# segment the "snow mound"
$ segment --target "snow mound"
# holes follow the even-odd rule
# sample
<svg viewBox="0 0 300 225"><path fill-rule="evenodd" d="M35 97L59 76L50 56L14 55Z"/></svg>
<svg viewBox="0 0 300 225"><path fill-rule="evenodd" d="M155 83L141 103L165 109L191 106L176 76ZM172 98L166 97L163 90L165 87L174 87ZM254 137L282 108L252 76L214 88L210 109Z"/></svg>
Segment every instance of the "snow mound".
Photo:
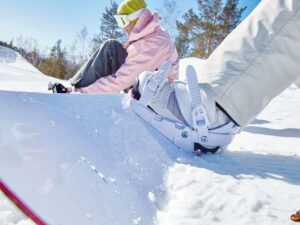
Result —
<svg viewBox="0 0 300 225"><path fill-rule="evenodd" d="M57 82L59 80L47 76L43 74L39 71L33 66L29 63L18 53L8 48L0 46L0 90L10 90L30 92L34 91L35 92L47 92L47 89L49 81L53 82Z"/></svg>
<svg viewBox="0 0 300 225"><path fill-rule="evenodd" d="M4 47L0 47L0 62L2 66L1 67L5 66L16 69L17 70L23 70L31 73L35 73L39 74L39 72L35 67L30 64L18 53L11 49Z"/></svg>

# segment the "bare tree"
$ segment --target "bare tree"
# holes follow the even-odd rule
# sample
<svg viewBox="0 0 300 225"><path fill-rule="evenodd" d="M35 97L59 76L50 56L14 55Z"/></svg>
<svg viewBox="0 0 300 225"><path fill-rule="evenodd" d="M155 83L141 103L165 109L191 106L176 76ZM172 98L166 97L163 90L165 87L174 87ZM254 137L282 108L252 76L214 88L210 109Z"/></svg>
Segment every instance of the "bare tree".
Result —
<svg viewBox="0 0 300 225"><path fill-rule="evenodd" d="M163 8L159 10L162 21L162 23L163 27L167 30L171 37L173 41L175 40L176 36L178 33L176 25L176 21L178 16L180 13L180 12L178 9L176 1L172 0L164 0L163 3Z"/></svg>
<svg viewBox="0 0 300 225"><path fill-rule="evenodd" d="M89 46L89 33L86 27L84 26L80 31L80 32L76 34L76 38L75 39L77 42L77 51L78 59L80 64L85 62L88 59L90 51Z"/></svg>
<svg viewBox="0 0 300 225"><path fill-rule="evenodd" d="M66 46L66 58L68 62L67 67L67 71L66 76L65 74L66 79L73 77L73 76L83 64L87 61L90 56L91 50L92 45L91 44L92 40L90 39L88 30L87 29L85 25L84 27L82 27L80 31L76 33L73 40L71 44Z"/></svg>
<svg viewBox="0 0 300 225"><path fill-rule="evenodd" d="M22 54L31 64L37 68L39 68L41 61L40 53L39 49L39 45L37 40L33 38L27 38L29 37L23 38L23 36L20 36L16 38L16 47L17 47L24 50L24 54Z"/></svg>

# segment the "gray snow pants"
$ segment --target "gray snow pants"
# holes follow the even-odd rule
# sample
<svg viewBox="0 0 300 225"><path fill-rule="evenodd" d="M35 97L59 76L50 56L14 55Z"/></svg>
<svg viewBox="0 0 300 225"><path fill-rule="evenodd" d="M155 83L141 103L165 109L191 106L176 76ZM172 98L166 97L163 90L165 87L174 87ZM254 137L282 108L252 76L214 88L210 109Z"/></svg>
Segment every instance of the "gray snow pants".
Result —
<svg viewBox="0 0 300 225"><path fill-rule="evenodd" d="M108 40L100 47L82 67L70 81L71 85L75 87L75 88L79 88L86 87L92 84L97 80L102 77L110 75L114 75L119 68L123 65L127 56L127 52L125 48L124 48L122 44L115 40Z"/></svg>

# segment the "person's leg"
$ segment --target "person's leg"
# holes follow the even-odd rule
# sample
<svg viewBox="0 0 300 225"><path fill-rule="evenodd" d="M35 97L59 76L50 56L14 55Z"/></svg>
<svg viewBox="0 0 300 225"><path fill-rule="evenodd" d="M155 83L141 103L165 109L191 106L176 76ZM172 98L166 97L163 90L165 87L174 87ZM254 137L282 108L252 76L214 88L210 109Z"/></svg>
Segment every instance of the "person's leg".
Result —
<svg viewBox="0 0 300 225"><path fill-rule="evenodd" d="M81 68L74 77L70 79L70 83L76 88L80 88L85 87L90 85L100 78L106 76L115 74L116 72L122 65L124 63L127 56L127 52L125 48L124 48L122 44L115 40L108 40L103 44Z"/></svg>
<svg viewBox="0 0 300 225"><path fill-rule="evenodd" d="M216 101L240 126L245 127L267 106L270 101L297 80L300 74L300 46L299 42L300 34L300 0L263 0L257 7L222 43L213 53L205 63L202 71L200 71L200 79L206 78L200 82L206 82L213 87L216 95Z"/></svg>

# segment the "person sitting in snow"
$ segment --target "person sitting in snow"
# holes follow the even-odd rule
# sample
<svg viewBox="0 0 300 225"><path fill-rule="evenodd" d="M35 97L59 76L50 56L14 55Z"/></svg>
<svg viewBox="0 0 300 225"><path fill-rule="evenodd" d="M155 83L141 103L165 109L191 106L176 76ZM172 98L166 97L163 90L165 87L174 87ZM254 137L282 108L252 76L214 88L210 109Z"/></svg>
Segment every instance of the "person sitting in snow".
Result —
<svg viewBox="0 0 300 225"><path fill-rule="evenodd" d="M198 153L215 152L231 143L236 134L254 120L261 111L277 96L294 82L298 83L300 79L300 47L299 43L300 29L294 29L300 26L300 0L267 0L260 3L250 16L241 23L221 44L204 63L200 71L196 71L192 66L188 66L186 72L187 82L175 81L178 64L176 50L173 51L173 44L169 44L167 49L174 53L161 58L160 65L164 61L171 61L164 64L160 70L154 72L154 67L140 75L130 94L137 100L131 100L131 107L135 112L166 136L179 147L190 150L194 149ZM115 77L102 78L94 84L86 88L90 90L100 90L100 92L116 92L131 86L138 74L130 78L131 82L124 82L126 76L120 78L123 73ZM129 35L129 39L136 40L134 33L139 24L139 20ZM131 44L132 48L136 44L145 42L138 40ZM79 91L84 92L85 88L78 87ZM122 86L118 81L123 82L127 84ZM139 72L146 70L144 66ZM140 58L134 58L141 63ZM200 85L196 77L200 78ZM133 72L135 67L130 67ZM134 61L133 65L138 66Z"/></svg>
<svg viewBox="0 0 300 225"><path fill-rule="evenodd" d="M248 18L243 21L223 42L204 63L200 71L196 71L190 64L186 70L186 82L179 81L168 82L165 78L170 66L167 62L158 72L146 72L139 77L139 82L133 90L133 95L138 101L131 101L131 106L134 111L181 148L189 150L193 149L198 153L215 152L231 143L235 134L252 122L263 109L277 96L294 83L299 85L300 77L300 47L299 43L300 29L295 29L300 27L300 0L267 0L261 2ZM197 77L201 81L198 85Z"/></svg>
<svg viewBox="0 0 300 225"><path fill-rule="evenodd" d="M177 79L178 73L179 60L176 48L169 35L166 31L161 28L160 23L160 16L156 13L151 13L147 7L147 3L143 0L125 0L118 8L115 18L118 24L128 35L128 42L124 45L115 40L107 40L92 56L70 81L76 92L85 93L118 93L131 87L135 82L138 75L145 71L155 71L167 60L172 62L171 72L167 75L170 81ZM71 92L72 88L65 88L59 84L54 84L48 88L57 93L62 93Z"/></svg>

